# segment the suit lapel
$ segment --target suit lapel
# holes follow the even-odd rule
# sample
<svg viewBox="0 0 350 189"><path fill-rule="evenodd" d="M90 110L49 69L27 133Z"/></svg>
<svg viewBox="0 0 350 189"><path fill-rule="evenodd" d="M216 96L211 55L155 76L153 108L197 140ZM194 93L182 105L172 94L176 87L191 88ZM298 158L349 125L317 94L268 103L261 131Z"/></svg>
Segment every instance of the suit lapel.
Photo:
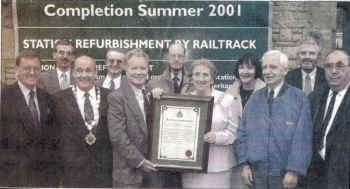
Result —
<svg viewBox="0 0 350 189"><path fill-rule="evenodd" d="M302 84L303 80L302 75L302 71L299 67L299 71L298 69L297 75L295 79L297 87L298 88L302 90Z"/></svg>
<svg viewBox="0 0 350 189"><path fill-rule="evenodd" d="M67 106L71 108L70 111L72 121L76 127L74 130L80 137L85 138L85 137L88 133L88 131L85 125L85 123L82 116L79 108L75 97L72 90L69 90L67 94Z"/></svg>
<svg viewBox="0 0 350 189"><path fill-rule="evenodd" d="M349 100L348 100L350 97L350 90L348 89L344 96L339 108L337 112L331 127L328 133L327 138L332 134L332 132L336 131L338 129L339 125L345 125L342 123L347 121L346 120L350 119L345 116L347 116L347 112L349 109ZM329 140L332 141L334 140ZM328 139L327 140L328 142Z"/></svg>
<svg viewBox="0 0 350 189"><path fill-rule="evenodd" d="M51 81L51 85L53 88L57 88L60 89L60 87L58 77L57 72L56 70L52 70L52 72L50 74Z"/></svg>
<svg viewBox="0 0 350 189"><path fill-rule="evenodd" d="M37 129L36 129L34 125L34 121L31 113L29 108L26 103L25 98L21 91L17 82L16 81L14 88L14 94L18 100L15 106L16 107L17 107L19 117L22 119L24 128L23 128L29 136L36 136L37 132ZM35 131L36 131L36 132L32 132Z"/></svg>
<svg viewBox="0 0 350 189"><path fill-rule="evenodd" d="M137 119L140 124L138 124L145 134L146 135L148 135L147 126L144 120L143 114L141 110L137 100L134 92L130 85L131 84L125 83L124 87L125 91L126 98L127 100L127 104L132 112L134 113L135 119Z"/></svg>

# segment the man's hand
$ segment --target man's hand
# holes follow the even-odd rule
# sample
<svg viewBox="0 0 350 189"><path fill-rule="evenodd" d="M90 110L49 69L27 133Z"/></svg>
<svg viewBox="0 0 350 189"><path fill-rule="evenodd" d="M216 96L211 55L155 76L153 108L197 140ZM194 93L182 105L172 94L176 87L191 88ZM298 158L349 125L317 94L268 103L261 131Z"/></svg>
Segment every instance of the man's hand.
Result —
<svg viewBox="0 0 350 189"><path fill-rule="evenodd" d="M151 161L147 160L145 160L142 164L140 168L144 171L147 172L158 171L155 167L153 163Z"/></svg>
<svg viewBox="0 0 350 189"><path fill-rule="evenodd" d="M152 90L152 94L153 98L160 99L160 97L164 92L165 91L161 88L155 88L153 89Z"/></svg>
<svg viewBox="0 0 350 189"><path fill-rule="evenodd" d="M297 184L298 180L298 176L293 172L288 171L285 175L283 179L283 186L286 188L295 188Z"/></svg>
<svg viewBox="0 0 350 189"><path fill-rule="evenodd" d="M244 183L247 185L252 185L253 183L253 177L251 169L249 165L244 165L242 171L241 175L243 178Z"/></svg>
<svg viewBox="0 0 350 189"><path fill-rule="evenodd" d="M215 143L216 139L216 136L214 132L209 132L205 134L204 137L204 141L210 143Z"/></svg>

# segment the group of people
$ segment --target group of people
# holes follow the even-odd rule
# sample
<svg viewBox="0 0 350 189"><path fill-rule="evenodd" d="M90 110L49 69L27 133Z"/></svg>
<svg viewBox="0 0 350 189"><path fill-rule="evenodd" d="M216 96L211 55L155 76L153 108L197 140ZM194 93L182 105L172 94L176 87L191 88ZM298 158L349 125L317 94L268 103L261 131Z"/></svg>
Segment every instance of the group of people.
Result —
<svg viewBox="0 0 350 189"><path fill-rule="evenodd" d="M253 54L248 53L241 57L234 67L236 79L230 88L224 92L213 88L216 76L216 66L208 59L197 59L192 62L189 70L185 69L187 53L183 45L179 43L171 44L166 55L167 64L163 73L159 78L148 80L149 57L142 49L136 49L125 52L121 49L109 49L106 54L107 74L103 80L97 80L96 61L87 55L76 56L74 45L68 41L62 40L57 42L52 56L56 61L56 70L41 73L41 60L38 54L29 50L22 51L16 59L16 82L2 89L1 99L0 152L0 186L51 187L110 187L133 188L147 187L162 188L226 188L239 189L306 188L343 189L349 187L350 119L350 94L348 90L350 79L350 65L348 53L337 49L327 56L322 68L316 65L320 65L320 47L313 39L302 42L298 48L297 60L301 68L288 72L288 58L283 52L276 50L267 51L263 56L261 65ZM208 170L206 173L161 171L147 158L150 142L150 127L152 116L151 104L154 98L159 98L162 94L210 96L214 97L214 103L211 130L204 135L203 140L209 144Z"/></svg>

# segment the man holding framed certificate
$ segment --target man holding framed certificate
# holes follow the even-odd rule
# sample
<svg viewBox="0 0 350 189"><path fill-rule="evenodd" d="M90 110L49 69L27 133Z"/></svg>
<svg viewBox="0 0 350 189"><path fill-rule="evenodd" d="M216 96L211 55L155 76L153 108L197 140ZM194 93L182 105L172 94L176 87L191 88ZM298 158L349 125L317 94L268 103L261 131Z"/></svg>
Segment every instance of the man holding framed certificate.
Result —
<svg viewBox="0 0 350 189"><path fill-rule="evenodd" d="M135 188L144 187L154 187L159 188L163 186L163 180L160 173L155 168L153 163L147 159L149 141L150 111L150 103L151 97L149 92L145 85L148 73L148 62L150 57L140 49L135 49L126 53L126 63L124 68L126 72L126 78L122 79L126 82L121 82L120 88L109 95L108 100L109 105L108 118L108 125L110 137L113 148L113 158L114 162L113 175L113 187L131 187Z"/></svg>

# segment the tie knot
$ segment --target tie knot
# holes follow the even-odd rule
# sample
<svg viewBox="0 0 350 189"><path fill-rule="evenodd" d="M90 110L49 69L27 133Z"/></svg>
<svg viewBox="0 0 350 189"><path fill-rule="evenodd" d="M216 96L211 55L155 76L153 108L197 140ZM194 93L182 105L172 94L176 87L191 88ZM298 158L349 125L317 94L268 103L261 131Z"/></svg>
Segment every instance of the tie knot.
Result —
<svg viewBox="0 0 350 189"><path fill-rule="evenodd" d="M84 95L85 98L89 98L90 95L87 91Z"/></svg>
<svg viewBox="0 0 350 189"><path fill-rule="evenodd" d="M32 89L29 93L30 97L34 97L35 95L35 93Z"/></svg>
<svg viewBox="0 0 350 189"><path fill-rule="evenodd" d="M333 91L332 96L332 97L336 97L338 93L339 92Z"/></svg>
<svg viewBox="0 0 350 189"><path fill-rule="evenodd" d="M142 89L142 93L145 97L147 94L147 93L145 89Z"/></svg>
<svg viewBox="0 0 350 189"><path fill-rule="evenodd" d="M310 74L306 74L306 77L305 78L309 80L311 79Z"/></svg>
<svg viewBox="0 0 350 189"><path fill-rule="evenodd" d="M62 79L66 79L67 77L66 73L64 71L61 75L61 76Z"/></svg>
<svg viewBox="0 0 350 189"><path fill-rule="evenodd" d="M178 82L179 80L178 76L176 74L173 79L173 81Z"/></svg>

